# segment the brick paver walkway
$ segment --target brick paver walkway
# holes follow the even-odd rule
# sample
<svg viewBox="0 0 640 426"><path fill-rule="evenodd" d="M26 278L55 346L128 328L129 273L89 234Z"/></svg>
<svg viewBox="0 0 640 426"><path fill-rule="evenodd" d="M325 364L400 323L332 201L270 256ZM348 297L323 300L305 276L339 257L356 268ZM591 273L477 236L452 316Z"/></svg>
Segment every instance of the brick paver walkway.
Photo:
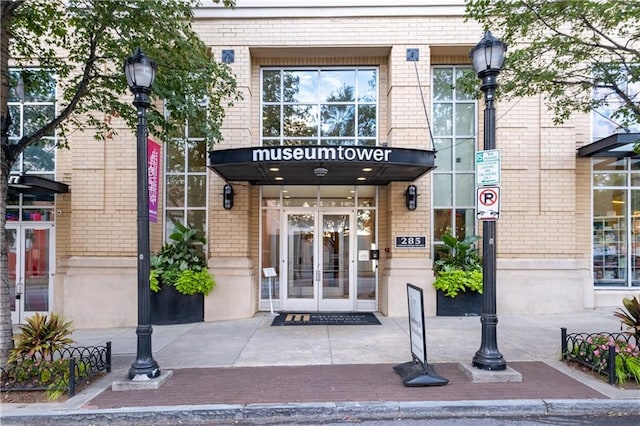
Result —
<svg viewBox="0 0 640 426"><path fill-rule="evenodd" d="M460 371L455 363L435 364L436 373L450 380L445 386L423 387L406 387L399 376L393 370L393 365L383 364L329 365L255 367L219 368L190 368L174 370L174 375L157 390L113 391L109 388L87 403L86 408L108 408L148 406L267 403L372 401L437 401L531 399L608 399L604 395L541 362L513 362L508 365L523 375L522 383L473 383Z"/></svg>

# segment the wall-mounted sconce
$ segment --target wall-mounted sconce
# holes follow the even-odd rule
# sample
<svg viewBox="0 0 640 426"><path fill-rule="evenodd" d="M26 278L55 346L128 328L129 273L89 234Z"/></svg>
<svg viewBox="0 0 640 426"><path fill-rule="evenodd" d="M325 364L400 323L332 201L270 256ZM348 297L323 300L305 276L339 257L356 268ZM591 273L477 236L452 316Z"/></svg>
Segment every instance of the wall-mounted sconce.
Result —
<svg viewBox="0 0 640 426"><path fill-rule="evenodd" d="M225 184L223 190L223 209L228 210L232 209L233 205L233 198L234 194L232 185L228 184Z"/></svg>
<svg viewBox="0 0 640 426"><path fill-rule="evenodd" d="M412 211L416 210L417 206L417 196L418 198L417 187L414 185L409 185L406 190L405 194L406 198L406 206L408 210Z"/></svg>

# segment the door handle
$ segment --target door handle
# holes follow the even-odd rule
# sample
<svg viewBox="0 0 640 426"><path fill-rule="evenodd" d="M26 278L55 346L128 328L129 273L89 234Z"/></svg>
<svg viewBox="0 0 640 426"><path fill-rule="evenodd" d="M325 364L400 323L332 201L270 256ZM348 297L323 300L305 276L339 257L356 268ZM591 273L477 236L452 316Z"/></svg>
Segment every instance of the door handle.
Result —
<svg viewBox="0 0 640 426"><path fill-rule="evenodd" d="M321 271L317 270L315 272L316 277L315 281L319 282L320 280L320 272Z"/></svg>
<svg viewBox="0 0 640 426"><path fill-rule="evenodd" d="M16 289L15 296L16 300L22 299L21 298L21 296L23 292L23 283L17 283L16 285Z"/></svg>

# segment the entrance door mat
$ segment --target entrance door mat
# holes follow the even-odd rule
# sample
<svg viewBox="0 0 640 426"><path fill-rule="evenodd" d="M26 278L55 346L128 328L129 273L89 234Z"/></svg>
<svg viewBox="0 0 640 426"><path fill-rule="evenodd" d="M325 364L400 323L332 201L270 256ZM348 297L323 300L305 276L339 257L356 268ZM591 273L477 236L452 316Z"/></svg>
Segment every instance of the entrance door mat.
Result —
<svg viewBox="0 0 640 426"><path fill-rule="evenodd" d="M380 325L381 323L373 313L363 312L313 312L309 313L291 312L283 312L273 319L272 326L295 325Z"/></svg>

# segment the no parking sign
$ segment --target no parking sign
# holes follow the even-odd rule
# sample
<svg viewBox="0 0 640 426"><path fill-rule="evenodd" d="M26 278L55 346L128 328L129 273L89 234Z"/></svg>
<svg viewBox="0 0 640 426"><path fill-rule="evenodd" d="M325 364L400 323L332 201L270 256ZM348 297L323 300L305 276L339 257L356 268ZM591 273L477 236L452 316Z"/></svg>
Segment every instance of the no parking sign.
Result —
<svg viewBox="0 0 640 426"><path fill-rule="evenodd" d="M500 208L500 188L496 186L477 187L476 210L477 220L496 220L499 218Z"/></svg>

